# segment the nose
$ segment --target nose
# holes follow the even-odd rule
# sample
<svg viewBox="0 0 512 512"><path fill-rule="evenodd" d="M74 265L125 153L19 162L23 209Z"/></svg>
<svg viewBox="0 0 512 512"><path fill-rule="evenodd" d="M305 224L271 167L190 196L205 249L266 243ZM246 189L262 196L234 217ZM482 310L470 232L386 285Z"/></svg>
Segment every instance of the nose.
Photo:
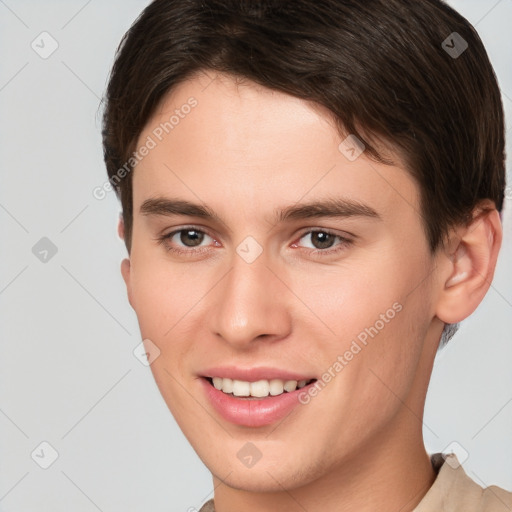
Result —
<svg viewBox="0 0 512 512"><path fill-rule="evenodd" d="M288 289L285 283L278 277L279 272L272 269L268 260L263 254L252 263L248 263L235 253L231 269L215 288L215 292L211 298L213 306L210 310L210 328L212 333L237 349L244 349L254 345L255 341L269 340L274 341L284 338L290 333L292 323L291 318L291 302L293 295Z"/></svg>

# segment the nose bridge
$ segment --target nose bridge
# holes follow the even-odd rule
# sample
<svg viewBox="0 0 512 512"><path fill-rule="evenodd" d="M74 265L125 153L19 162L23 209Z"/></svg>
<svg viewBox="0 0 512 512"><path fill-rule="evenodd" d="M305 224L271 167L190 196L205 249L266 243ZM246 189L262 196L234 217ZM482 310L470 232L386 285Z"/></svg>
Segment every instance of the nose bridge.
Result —
<svg viewBox="0 0 512 512"><path fill-rule="evenodd" d="M247 345L257 338L265 335L269 338L277 338L286 336L291 324L283 285L269 267L271 263L263 252L253 260L246 258L244 252L240 257L239 247L238 254L234 254L231 269L218 287L215 299L215 311L211 320L213 333L221 337L228 343L242 347ZM247 248L241 244L242 249Z"/></svg>

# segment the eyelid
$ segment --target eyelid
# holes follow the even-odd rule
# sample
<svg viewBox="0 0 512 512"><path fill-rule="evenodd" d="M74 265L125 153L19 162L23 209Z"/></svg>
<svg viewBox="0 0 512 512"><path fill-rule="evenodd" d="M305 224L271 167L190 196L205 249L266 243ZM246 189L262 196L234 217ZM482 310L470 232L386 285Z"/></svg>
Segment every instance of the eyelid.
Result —
<svg viewBox="0 0 512 512"><path fill-rule="evenodd" d="M306 235L319 232L329 234L340 240L340 242L332 247L324 249L305 248L297 245L297 242L293 242L291 245L305 250L312 255L331 255L339 252L354 242L357 237L351 233L345 232L342 234L328 228L314 227L308 227L293 238L298 241ZM177 234L183 231L192 230L202 233L210 237L215 243L219 243L215 236L212 235L207 228L199 225L182 225L184 226L175 227L167 233L164 232L156 238L159 243L164 245L169 252L174 252L178 254L189 255L196 255L208 251L208 246L189 247L183 246L177 248L166 245L166 241L170 240Z"/></svg>
<svg viewBox="0 0 512 512"><path fill-rule="evenodd" d="M199 225L182 225L184 226L173 227L171 231L166 232L166 229L162 230L158 237L159 238L172 238L176 234L188 230L194 230L205 234L209 236L215 240L215 236L209 231L209 229L203 226Z"/></svg>
<svg viewBox="0 0 512 512"><path fill-rule="evenodd" d="M352 240L357 237L351 233L345 231L342 233L337 232L329 228L315 227L308 227L300 231L298 235L295 235L295 238L301 238L305 235L314 232L322 232L326 233L348 240ZM174 235L182 231L189 230L195 230L205 234L209 236L213 239L217 239L213 234L209 232L208 228L200 225L184 225L182 226L176 227L167 233L163 229L161 234L158 235L158 238L170 238Z"/></svg>
<svg viewBox="0 0 512 512"><path fill-rule="evenodd" d="M336 230L328 228L316 227L309 227L304 229L304 231L300 232L299 236L300 238L307 234L314 232L321 232L330 234L334 236L340 237L340 238L349 240L353 240L357 237L355 235L349 232L344 231L340 232Z"/></svg>
<svg viewBox="0 0 512 512"><path fill-rule="evenodd" d="M295 242L293 242L292 247L305 250L310 255L314 257L320 256L321 257L328 257L337 255L355 243L355 236L350 234L341 234L326 228L310 228L298 235ZM313 233L324 233L330 235L339 240L339 242L332 246L324 249L320 249L304 247L298 245L298 241L299 241L306 236Z"/></svg>

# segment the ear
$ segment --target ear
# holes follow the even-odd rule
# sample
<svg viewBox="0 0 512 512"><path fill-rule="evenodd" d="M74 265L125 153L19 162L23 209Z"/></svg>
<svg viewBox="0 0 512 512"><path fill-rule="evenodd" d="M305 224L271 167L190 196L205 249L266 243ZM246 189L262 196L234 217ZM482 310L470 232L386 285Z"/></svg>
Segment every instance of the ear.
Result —
<svg viewBox="0 0 512 512"><path fill-rule="evenodd" d="M119 215L118 230L118 234L121 239L124 240L125 230L123 215L121 212Z"/></svg>
<svg viewBox="0 0 512 512"><path fill-rule="evenodd" d="M130 270L130 260L127 258L121 262L121 273L126 286L128 298L129 301L133 308L133 306L131 289Z"/></svg>
<svg viewBox="0 0 512 512"><path fill-rule="evenodd" d="M133 307L131 295L131 285L130 274L131 266L129 258L125 258L121 263L121 273L127 289L128 298L130 303ZM124 235L125 231L123 218L121 213L119 220L118 227L118 233L120 238L124 240Z"/></svg>
<svg viewBox="0 0 512 512"><path fill-rule="evenodd" d="M498 255L502 240L502 228L499 214L492 201L485 200L473 212L472 219L469 224L456 228L450 236L442 251L440 262L441 289L436 309L436 316L445 323L453 324L457 323L468 317L477 307L483 299L491 284L494 274Z"/></svg>

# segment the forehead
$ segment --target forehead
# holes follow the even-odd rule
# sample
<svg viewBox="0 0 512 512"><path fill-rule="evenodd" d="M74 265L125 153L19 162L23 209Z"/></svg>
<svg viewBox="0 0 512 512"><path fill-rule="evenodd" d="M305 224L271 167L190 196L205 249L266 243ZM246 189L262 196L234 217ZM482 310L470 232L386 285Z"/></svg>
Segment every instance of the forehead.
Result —
<svg viewBox="0 0 512 512"><path fill-rule="evenodd" d="M197 136L210 141L210 150L215 145L224 153L239 154L241 159L257 152L262 157L278 157L288 154L296 154L302 149L294 145L290 146L279 144L287 139L296 143L300 141L304 142L303 149L311 147L316 138L321 137L325 145L335 144L339 137L330 114L324 107L260 85L246 79L242 80L228 75L210 72L202 72L179 84L164 97L148 125L146 129L170 120L174 113L181 119L172 119L173 128L169 130L168 139L180 139L180 133L189 128L188 132L193 130ZM197 104L189 110L186 105L190 103Z"/></svg>
<svg viewBox="0 0 512 512"><path fill-rule="evenodd" d="M139 206L149 197L168 196L212 202L211 207L220 207L227 199L248 215L270 203L295 203L308 199L336 195L374 205L376 210L418 209L417 188L411 177L399 163L393 166L379 164L369 159L364 152L357 158L360 147L354 146L355 151L347 153L345 144L353 144L350 139L345 143L329 112L316 104L246 81L241 83L229 76L209 72L199 74L181 83L165 96L139 137L137 148L147 145L152 147L136 166L134 173L134 202Z"/></svg>

